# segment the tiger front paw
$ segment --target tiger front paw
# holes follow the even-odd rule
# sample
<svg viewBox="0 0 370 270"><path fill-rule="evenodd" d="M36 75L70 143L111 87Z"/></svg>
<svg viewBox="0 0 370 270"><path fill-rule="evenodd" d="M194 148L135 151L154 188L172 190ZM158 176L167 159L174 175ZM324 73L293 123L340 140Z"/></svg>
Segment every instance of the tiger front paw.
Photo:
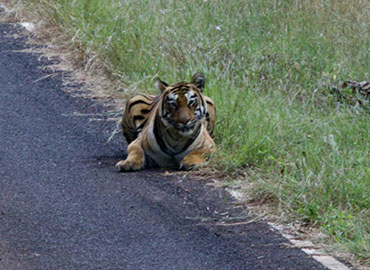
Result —
<svg viewBox="0 0 370 270"><path fill-rule="evenodd" d="M118 172L129 171L134 171L142 169L144 164L140 161L131 161L127 159L126 160L122 160L118 162L117 162L115 166L118 171Z"/></svg>
<svg viewBox="0 0 370 270"><path fill-rule="evenodd" d="M184 158L181 162L180 165L180 169L189 170L193 169L197 167L200 167L206 163L206 157L202 155L196 155L192 154L194 155L189 155Z"/></svg>

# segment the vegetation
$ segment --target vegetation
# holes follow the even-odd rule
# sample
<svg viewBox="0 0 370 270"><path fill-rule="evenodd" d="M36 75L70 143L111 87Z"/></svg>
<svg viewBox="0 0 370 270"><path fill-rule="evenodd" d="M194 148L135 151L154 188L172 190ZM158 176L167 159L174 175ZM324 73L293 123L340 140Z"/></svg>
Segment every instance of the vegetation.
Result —
<svg viewBox="0 0 370 270"><path fill-rule="evenodd" d="M28 4L49 15L50 22L60 25L70 36L70 44L78 47L85 56L86 65L92 59L99 59L109 71L125 83L143 91L154 91L153 78L157 76L170 83L180 80L187 80L197 71L205 72L207 78L206 93L215 100L218 110L218 122L215 136L219 151L213 159L216 168L226 172L249 171L245 181L254 183L252 192L257 200L268 196L285 216L319 226L330 235L334 242L356 254L360 258L370 258L370 136L369 103L365 100L359 105L340 103L329 91L331 86L347 79L361 81L370 79L369 52L370 7L367 0L315 0L311 1L281 0L234 0L230 1L214 0L177 1L173 0L144 0L140 1L122 0L23 0Z"/></svg>

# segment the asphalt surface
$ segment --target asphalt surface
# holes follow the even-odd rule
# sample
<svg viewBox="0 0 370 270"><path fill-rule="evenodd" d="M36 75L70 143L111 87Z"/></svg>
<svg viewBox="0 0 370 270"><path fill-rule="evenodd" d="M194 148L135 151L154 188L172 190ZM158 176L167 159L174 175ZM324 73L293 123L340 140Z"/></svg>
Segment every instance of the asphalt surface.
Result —
<svg viewBox="0 0 370 270"><path fill-rule="evenodd" d="M300 250L286 247L287 241L264 224L252 222L244 225L230 225L232 223L249 221L242 210L232 210L230 197L221 190L207 186L205 182L181 176L167 176L163 171L154 170L131 173L116 173L114 165L125 153L126 146L121 134L106 142L116 124L105 121L92 121L91 114L104 119L101 115L107 108L97 101L73 97L63 91L63 78L69 74L61 72L53 73L46 67L52 63L40 55L20 51L31 46L25 44L26 38L15 36L20 29L8 24L0 24L0 270L25 269L177 269L249 269L301 269L326 269ZM83 91L83 87L76 86L75 91ZM225 222L230 226L220 226Z"/></svg>

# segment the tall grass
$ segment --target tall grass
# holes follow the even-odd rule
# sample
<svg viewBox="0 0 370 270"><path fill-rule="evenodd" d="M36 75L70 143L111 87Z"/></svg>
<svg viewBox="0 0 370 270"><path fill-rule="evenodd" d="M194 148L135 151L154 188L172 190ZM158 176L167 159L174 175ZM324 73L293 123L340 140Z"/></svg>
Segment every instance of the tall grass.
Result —
<svg viewBox="0 0 370 270"><path fill-rule="evenodd" d="M219 149L214 161L216 167L227 172L238 170L248 170L252 176L244 180L257 182L251 194L268 194L276 200L280 206L279 211L285 212L288 216L319 225L331 236L333 240L363 259L370 255L370 128L368 111L358 106L352 107L337 103L329 93L329 86L345 79L362 80L369 79L370 64L369 53L370 6L367 0L316 0L310 1L284 0L234 0L230 1L214 0L177 1L173 0L144 0L140 1L124 0L24 0L36 5L41 11L48 10L52 22L60 25L71 37L71 44L79 47L85 55L86 62L97 56L108 69L128 85L134 84L142 91L153 91L153 77L159 76L170 83L189 79L192 74L198 71L204 72L207 78L206 93L216 101L218 112L218 121L216 129L216 141Z"/></svg>

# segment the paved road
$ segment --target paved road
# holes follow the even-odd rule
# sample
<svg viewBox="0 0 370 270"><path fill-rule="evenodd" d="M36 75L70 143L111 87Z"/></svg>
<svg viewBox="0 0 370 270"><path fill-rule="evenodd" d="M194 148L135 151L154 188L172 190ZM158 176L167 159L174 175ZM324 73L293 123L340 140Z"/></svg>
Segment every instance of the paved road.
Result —
<svg viewBox="0 0 370 270"><path fill-rule="evenodd" d="M246 221L244 214L230 208L231 199L221 190L205 187L204 183L193 179L175 176L165 176L163 172L156 170L134 173L116 173L113 165L124 153L124 139L119 135L107 144L107 139L114 128L114 124L102 121L93 121L88 117L74 114L98 114L104 111L105 107L95 101L79 98L74 98L62 91L62 77L68 74L50 72L42 68L51 63L39 55L18 51L27 48L24 38L11 37L19 30L8 24L0 24L0 270L28 269L156 269L203 269L274 269L326 269L298 249L285 247L286 241L279 235L271 231L267 225L255 223L237 226L218 226L227 216L240 217L235 221Z"/></svg>

